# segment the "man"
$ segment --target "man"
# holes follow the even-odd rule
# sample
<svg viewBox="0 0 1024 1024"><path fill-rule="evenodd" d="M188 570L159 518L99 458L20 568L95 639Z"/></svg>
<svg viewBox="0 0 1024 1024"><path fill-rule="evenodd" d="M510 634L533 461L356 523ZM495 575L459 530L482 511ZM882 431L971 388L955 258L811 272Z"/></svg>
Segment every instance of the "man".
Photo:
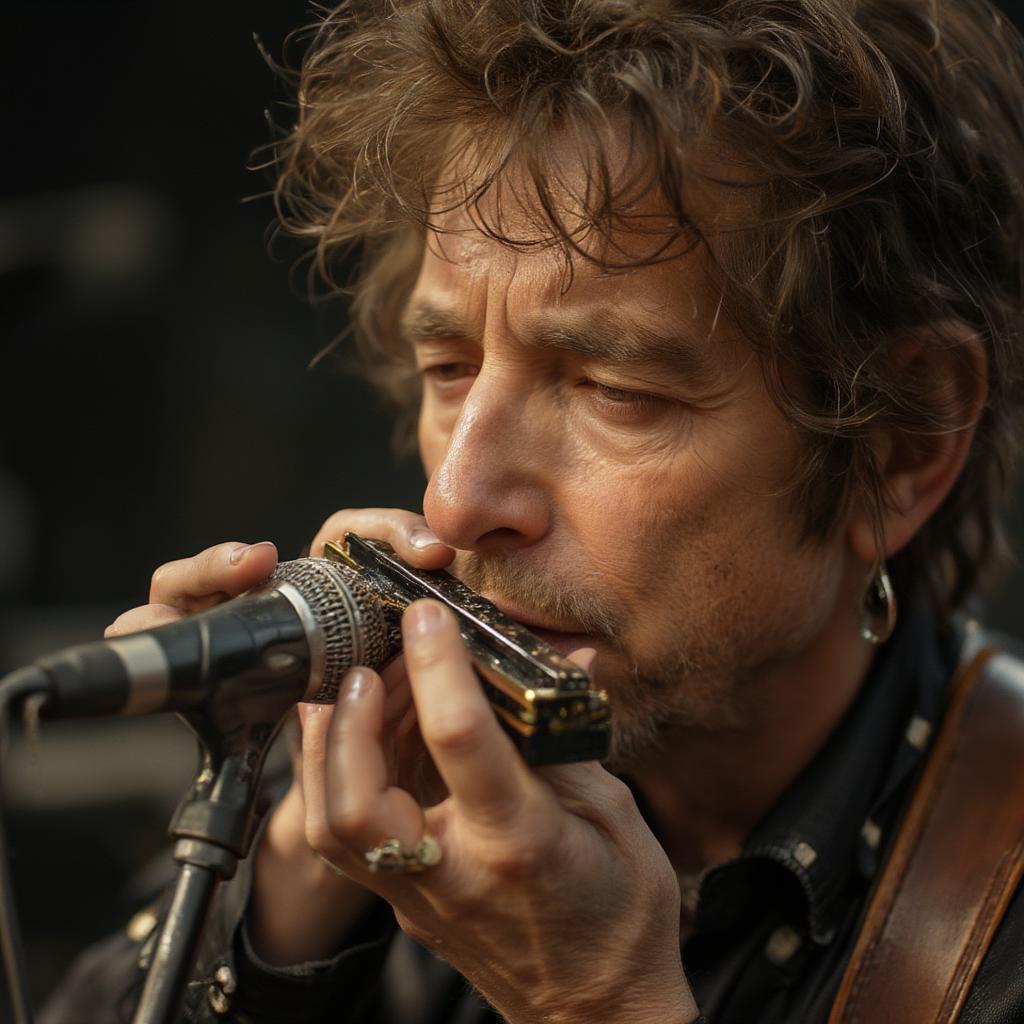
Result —
<svg viewBox="0 0 1024 1024"><path fill-rule="evenodd" d="M284 226L314 239L325 273L339 247L363 246L352 311L370 371L416 419L427 484L422 513L351 509L328 518L311 551L349 530L385 540L417 567L446 567L593 672L611 697L616 733L611 761L529 771L499 728L473 676L450 614L426 601L404 615L404 656L382 672L350 672L336 707L302 706L302 756L293 786L271 815L248 869L222 892L187 1001L189 1018L277 1021L693 1022L826 1021L961 653L952 614L999 553L998 499L1021 382L1023 99L1020 41L983 0L506 3L503 1L358 4L327 15L302 69L298 124L278 149ZM273 570L277 550L266 544L225 544L156 571L149 604L120 616L108 636L168 621L245 590ZM1019 895L1007 910L960 1019L1012 1022L1024 1015L1024 985L1012 955L1024 925ZM132 992L143 934L133 931L80 971L74 998L82 1008ZM369 870L393 838L403 872ZM50 1019L74 1020L66 999Z"/></svg>

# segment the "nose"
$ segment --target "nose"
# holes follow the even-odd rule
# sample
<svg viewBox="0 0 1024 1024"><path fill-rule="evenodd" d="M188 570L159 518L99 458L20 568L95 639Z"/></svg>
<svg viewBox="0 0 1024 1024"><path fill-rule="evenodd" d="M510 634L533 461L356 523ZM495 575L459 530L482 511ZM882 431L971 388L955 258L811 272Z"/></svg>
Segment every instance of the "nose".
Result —
<svg viewBox="0 0 1024 1024"><path fill-rule="evenodd" d="M444 543L459 550L486 551L527 547L540 541L551 529L553 505L552 472L556 469L551 447L554 431L546 429L540 409L528 407L529 392L484 368L474 380L450 435L444 457L431 473L424 499L424 513L430 527Z"/></svg>

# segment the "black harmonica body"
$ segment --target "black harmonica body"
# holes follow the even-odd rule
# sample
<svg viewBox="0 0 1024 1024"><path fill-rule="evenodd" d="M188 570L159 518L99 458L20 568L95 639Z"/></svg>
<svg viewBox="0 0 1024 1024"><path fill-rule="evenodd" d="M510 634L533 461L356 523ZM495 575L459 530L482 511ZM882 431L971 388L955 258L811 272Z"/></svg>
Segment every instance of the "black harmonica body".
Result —
<svg viewBox="0 0 1024 1024"><path fill-rule="evenodd" d="M423 570L407 565L387 544L347 533L344 544L326 543L324 557L347 566L378 594L386 612L397 626L402 610L411 602L424 597L443 602L455 616L472 662L496 716L527 762L536 765L605 759L609 750L611 715L606 692L594 689L587 673L444 570Z"/></svg>

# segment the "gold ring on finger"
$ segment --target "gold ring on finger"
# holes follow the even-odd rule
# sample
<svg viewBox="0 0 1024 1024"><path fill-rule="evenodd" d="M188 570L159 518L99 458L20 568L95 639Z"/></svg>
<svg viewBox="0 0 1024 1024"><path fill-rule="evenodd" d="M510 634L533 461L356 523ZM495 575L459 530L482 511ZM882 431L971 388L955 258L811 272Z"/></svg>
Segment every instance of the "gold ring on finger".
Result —
<svg viewBox="0 0 1024 1024"><path fill-rule="evenodd" d="M412 851L404 850L398 838L390 838L366 851L364 855L367 866L371 872L409 873L419 873L439 863L442 858L442 850L439 843L434 837L426 834L416 843Z"/></svg>

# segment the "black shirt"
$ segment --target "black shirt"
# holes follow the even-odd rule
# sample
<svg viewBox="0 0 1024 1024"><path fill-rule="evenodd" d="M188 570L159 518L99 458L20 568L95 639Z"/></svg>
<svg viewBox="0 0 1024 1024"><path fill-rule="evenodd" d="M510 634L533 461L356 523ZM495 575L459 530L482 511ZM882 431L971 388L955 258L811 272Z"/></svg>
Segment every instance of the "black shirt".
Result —
<svg viewBox="0 0 1024 1024"><path fill-rule="evenodd" d="M740 856L705 873L696 896L694 930L682 949L685 972L704 1015L711 1024L825 1024L855 940L866 902L943 712L948 686L959 660L962 637L952 628L937 629L929 615L908 615L878 657L852 706L828 742L750 835ZM249 880L245 869L221 893L204 941L197 979L188 989L186 1019L277 1024L491 1024L499 1019L453 969L399 932L387 904L380 900L359 925L349 947L330 960L277 970L261 963L247 943L243 920ZM132 996L142 984L138 961L145 944L120 935L88 954L54 999L42 1024L129 1019ZM965 1024L1009 1024L1024 1021L1024 899L1018 891L1002 922L959 1020Z"/></svg>

